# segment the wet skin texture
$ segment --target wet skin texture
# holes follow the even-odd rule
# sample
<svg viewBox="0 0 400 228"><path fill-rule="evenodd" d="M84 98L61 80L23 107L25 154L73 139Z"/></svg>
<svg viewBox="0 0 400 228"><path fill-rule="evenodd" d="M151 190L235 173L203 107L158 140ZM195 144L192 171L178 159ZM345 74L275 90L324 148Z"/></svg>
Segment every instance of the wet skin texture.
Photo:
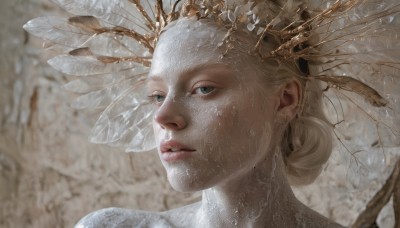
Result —
<svg viewBox="0 0 400 228"><path fill-rule="evenodd" d="M206 189L247 172L264 158L270 146L269 142L278 102L259 74L252 70L245 59L241 59L237 56L221 58L223 52L222 48L218 49L217 45L225 34L215 28L194 23L188 30L182 29L188 24L179 24L169 29L162 35L155 51L147 87L148 95L152 97L155 109L154 129L159 152L161 142L176 141L194 150L187 158L174 161L165 161L160 152L160 156L168 175L168 179L174 188L180 191L190 191ZM193 33L198 34L193 39Z"/></svg>

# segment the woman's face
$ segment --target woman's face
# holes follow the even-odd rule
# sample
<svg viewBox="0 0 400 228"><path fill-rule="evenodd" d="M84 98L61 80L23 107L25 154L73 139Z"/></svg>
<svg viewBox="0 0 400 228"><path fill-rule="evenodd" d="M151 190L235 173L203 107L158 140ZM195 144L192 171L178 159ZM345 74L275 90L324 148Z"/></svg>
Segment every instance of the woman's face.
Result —
<svg viewBox="0 0 400 228"><path fill-rule="evenodd" d="M155 111L153 126L159 154L171 184L178 191L194 191L209 188L246 173L265 159L269 159L271 140L274 129L273 123L279 100L275 96L272 87L268 88L260 73L256 73L249 62L250 56L244 51L238 54L230 51L226 57L221 57L225 50L217 47L227 33L205 23L184 18L165 31L161 36L154 54L147 87L148 95L153 99Z"/></svg>

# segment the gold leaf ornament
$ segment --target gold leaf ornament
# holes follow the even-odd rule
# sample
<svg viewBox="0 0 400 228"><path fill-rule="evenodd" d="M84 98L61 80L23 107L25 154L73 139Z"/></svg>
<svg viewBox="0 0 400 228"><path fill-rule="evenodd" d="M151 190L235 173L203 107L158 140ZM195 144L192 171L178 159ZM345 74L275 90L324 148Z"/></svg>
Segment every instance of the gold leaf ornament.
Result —
<svg viewBox="0 0 400 228"><path fill-rule="evenodd" d="M328 83L328 86L331 87L345 90L351 92L353 92L361 96L367 100L370 104L376 107L383 107L387 105L388 101L384 98L375 90L371 87L364 83L354 78L346 76L311 76L311 77Z"/></svg>

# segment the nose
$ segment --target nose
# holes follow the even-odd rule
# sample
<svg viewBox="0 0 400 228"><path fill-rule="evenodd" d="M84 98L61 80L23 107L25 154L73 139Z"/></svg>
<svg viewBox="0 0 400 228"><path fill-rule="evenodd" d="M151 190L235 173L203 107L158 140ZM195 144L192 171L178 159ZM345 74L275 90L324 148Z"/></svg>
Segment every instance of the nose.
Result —
<svg viewBox="0 0 400 228"><path fill-rule="evenodd" d="M154 118L155 122L159 124L162 129L166 129L174 131L182 130L183 129L187 126L187 122L185 118L180 112L181 108L179 102L177 102L173 100L167 98L156 112Z"/></svg>

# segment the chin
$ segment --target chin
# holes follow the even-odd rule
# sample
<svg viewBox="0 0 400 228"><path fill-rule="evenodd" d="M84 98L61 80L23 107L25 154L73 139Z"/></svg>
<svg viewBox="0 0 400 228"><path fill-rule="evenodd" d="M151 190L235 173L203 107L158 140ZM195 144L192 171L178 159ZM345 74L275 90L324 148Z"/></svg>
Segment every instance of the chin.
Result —
<svg viewBox="0 0 400 228"><path fill-rule="evenodd" d="M173 189L179 192L191 192L200 191L204 189L198 182L194 181L195 178L187 176L185 177L179 177L175 175L168 175L168 180Z"/></svg>
<svg viewBox="0 0 400 228"><path fill-rule="evenodd" d="M180 192L194 192L199 191L213 187L213 183L216 181L211 180L215 178L210 178L193 173L188 171L184 173L180 173L174 172L170 170L168 173L168 180L173 189Z"/></svg>

